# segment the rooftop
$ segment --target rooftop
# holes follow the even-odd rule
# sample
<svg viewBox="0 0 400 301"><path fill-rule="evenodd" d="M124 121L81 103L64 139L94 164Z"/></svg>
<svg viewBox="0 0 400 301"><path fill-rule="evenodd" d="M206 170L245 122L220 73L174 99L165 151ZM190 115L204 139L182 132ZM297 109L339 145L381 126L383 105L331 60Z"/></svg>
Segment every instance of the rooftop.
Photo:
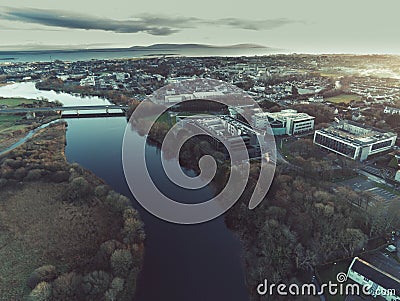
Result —
<svg viewBox="0 0 400 301"><path fill-rule="evenodd" d="M397 136L394 132L386 132L379 129L360 124L351 121L345 120L347 121L341 121L338 123L327 128L319 130L321 132L344 140L353 143L353 144L364 145L372 144L381 140L391 138Z"/></svg>
<svg viewBox="0 0 400 301"><path fill-rule="evenodd" d="M249 126L231 117L226 115L218 115L220 116L213 117L197 118L193 118L192 121L199 125L203 128L214 131L219 136L224 136L225 138L241 136L245 135L252 134L256 135L262 133L255 130ZM233 126L237 130L239 134L235 135L228 131L227 124Z"/></svg>
<svg viewBox="0 0 400 301"><path fill-rule="evenodd" d="M351 267L352 270L364 276L386 289L396 289L396 295L400 297L400 279L399 279L393 275L386 272L380 269L368 262L360 258L356 258L353 265Z"/></svg>
<svg viewBox="0 0 400 301"><path fill-rule="evenodd" d="M290 118L296 120L303 120L305 119L316 118L306 113L300 113L296 111L298 110L286 109L288 110L283 110L279 112L275 112L273 113L269 112L257 113L253 115L256 117L269 117L275 119L283 119Z"/></svg>

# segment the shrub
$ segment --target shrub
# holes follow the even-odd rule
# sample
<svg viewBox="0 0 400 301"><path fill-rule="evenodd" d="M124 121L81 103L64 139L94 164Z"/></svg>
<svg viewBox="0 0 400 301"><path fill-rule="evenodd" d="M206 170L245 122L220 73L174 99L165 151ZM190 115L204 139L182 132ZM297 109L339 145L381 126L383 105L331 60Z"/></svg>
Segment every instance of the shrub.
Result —
<svg viewBox="0 0 400 301"><path fill-rule="evenodd" d="M66 171L55 171L50 177L51 181L57 183L65 182L69 180L69 173Z"/></svg>
<svg viewBox="0 0 400 301"><path fill-rule="evenodd" d="M9 167L4 165L3 167L2 165L1 174L2 178L9 179L11 179L13 177L14 171L13 169Z"/></svg>
<svg viewBox="0 0 400 301"><path fill-rule="evenodd" d="M72 165L71 163L72 167L77 174L79 175L83 175L84 171L84 168L82 167L77 163L72 163Z"/></svg>
<svg viewBox="0 0 400 301"><path fill-rule="evenodd" d="M111 268L110 267L110 259L112 254L115 250L123 247L122 243L118 241L114 240L110 240L101 244L99 249L95 257L95 263L98 268L107 269Z"/></svg>
<svg viewBox="0 0 400 301"><path fill-rule="evenodd" d="M113 301L118 300L117 297L119 292L121 292L124 288L124 279L117 277L115 278L114 278L111 284L111 288L108 290L106 292L104 296L106 301Z"/></svg>
<svg viewBox="0 0 400 301"><path fill-rule="evenodd" d="M70 182L67 191L67 199L71 201L78 201L85 197L89 195L90 191L90 186L87 180L82 177L76 177Z"/></svg>
<svg viewBox="0 0 400 301"><path fill-rule="evenodd" d="M104 300L107 301L115 301L117 300L117 296L118 292L114 291L116 290L110 289L108 290L107 291L104 296Z"/></svg>
<svg viewBox="0 0 400 301"><path fill-rule="evenodd" d="M1 188L6 186L8 181L6 179L2 178L0 178L0 188Z"/></svg>
<svg viewBox="0 0 400 301"><path fill-rule="evenodd" d="M21 167L16 170L15 171L13 175L13 178L18 181L21 181L27 174L27 170L23 167Z"/></svg>
<svg viewBox="0 0 400 301"><path fill-rule="evenodd" d="M107 196L106 201L110 207L111 206L116 212L120 212L122 213L126 208L130 206L131 202L128 198L115 192L116 191L110 191Z"/></svg>
<svg viewBox="0 0 400 301"><path fill-rule="evenodd" d="M100 197L98 198L105 197L107 195L109 190L106 185L100 185L96 187L94 191L96 197Z"/></svg>
<svg viewBox="0 0 400 301"><path fill-rule="evenodd" d="M86 296L97 296L102 295L105 293L109 286L110 282L110 277L106 272L102 271L95 271L90 273L83 277L82 287L83 291Z"/></svg>
<svg viewBox="0 0 400 301"><path fill-rule="evenodd" d="M132 244L134 243L143 241L145 238L145 234L143 228L143 224L140 219L129 218L125 220L124 221L124 225L122 231L122 232L124 239L124 243L128 244Z"/></svg>
<svg viewBox="0 0 400 301"><path fill-rule="evenodd" d="M115 277L112 281L111 284L111 288L116 291L119 292L123 290L124 286L124 281L125 283L124 279L123 279L119 277Z"/></svg>
<svg viewBox="0 0 400 301"><path fill-rule="evenodd" d="M72 273L67 273L60 276L54 280L53 285L53 299L58 301L62 301L79 300L81 296L81 283L82 277L74 272L70 272Z"/></svg>
<svg viewBox="0 0 400 301"><path fill-rule="evenodd" d="M34 270L29 277L27 283L28 286L32 289L38 285L40 283L44 281L49 282L50 282L56 278L57 274L56 267L52 265L45 265Z"/></svg>
<svg viewBox="0 0 400 301"><path fill-rule="evenodd" d="M7 158L4 162L4 164L14 169L15 169L19 168L23 166L23 164L22 160L8 159Z"/></svg>
<svg viewBox="0 0 400 301"><path fill-rule="evenodd" d="M111 256L111 266L113 271L116 276L125 277L127 276L132 266L133 260L132 254L131 254L129 250L123 249L116 249Z"/></svg>
<svg viewBox="0 0 400 301"><path fill-rule="evenodd" d="M33 181L38 180L42 177L42 174L43 170L39 169L33 169L31 170L30 170L25 178L25 180L29 181Z"/></svg>
<svg viewBox="0 0 400 301"><path fill-rule="evenodd" d="M41 282L32 290L27 299L27 301L47 301L51 300L52 290L52 285L44 281L42 282Z"/></svg>
<svg viewBox="0 0 400 301"><path fill-rule="evenodd" d="M136 219L140 219L140 218L139 214L137 210L133 208L126 208L123 213L123 219L125 220L131 218Z"/></svg>
<svg viewBox="0 0 400 301"><path fill-rule="evenodd" d="M57 162L53 162L49 163L46 162L44 165L45 169L51 172L56 172L62 170L63 166L62 163Z"/></svg>
<svg viewBox="0 0 400 301"><path fill-rule="evenodd" d="M125 285L124 290L119 293L118 300L123 300L125 301L132 300L135 294L136 290L136 285L138 272L136 269L132 269L134 270L131 270L125 281L127 283L129 283L129 285Z"/></svg>

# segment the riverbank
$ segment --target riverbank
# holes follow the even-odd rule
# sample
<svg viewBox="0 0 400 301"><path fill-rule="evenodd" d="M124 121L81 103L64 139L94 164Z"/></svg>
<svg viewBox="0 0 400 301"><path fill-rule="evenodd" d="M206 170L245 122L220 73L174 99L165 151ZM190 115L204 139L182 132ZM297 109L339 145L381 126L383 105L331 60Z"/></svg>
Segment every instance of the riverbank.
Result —
<svg viewBox="0 0 400 301"><path fill-rule="evenodd" d="M41 118L36 120L28 121L24 123L17 123L20 117L14 118L17 116L11 116L6 119L15 119L13 123L8 125L4 124L5 123L3 116L0 116L0 154L4 150L9 148L22 139L27 135L27 133L43 125L56 120L60 117L57 115L49 116Z"/></svg>
<svg viewBox="0 0 400 301"><path fill-rule="evenodd" d="M0 300L21 300L28 295L30 300L132 300L135 292L136 279L142 263L144 234L143 225L136 210L131 207L130 200L114 192L101 180L92 173L75 164L68 164L64 156L66 122L57 122L39 131L23 145L11 151L0 159L0 256L5 262L0 269Z"/></svg>
<svg viewBox="0 0 400 301"><path fill-rule="evenodd" d="M113 104L117 104L137 106L139 102L133 98L134 94L130 92L126 91L122 92L114 89L108 90L98 90L88 86L72 85L66 85L64 81L58 78L48 78L40 81L35 84L36 89L44 91L53 91L71 94L72 95L79 95L82 97L97 97L111 101Z"/></svg>
<svg viewBox="0 0 400 301"><path fill-rule="evenodd" d="M0 154L1 151L10 147L21 139L30 131L42 125L57 119L60 117L55 113L47 112L33 115L26 114L0 114ZM55 105L43 99L30 99L17 97L7 98L0 97L0 108L19 108L30 107L34 108L41 107L50 107Z"/></svg>

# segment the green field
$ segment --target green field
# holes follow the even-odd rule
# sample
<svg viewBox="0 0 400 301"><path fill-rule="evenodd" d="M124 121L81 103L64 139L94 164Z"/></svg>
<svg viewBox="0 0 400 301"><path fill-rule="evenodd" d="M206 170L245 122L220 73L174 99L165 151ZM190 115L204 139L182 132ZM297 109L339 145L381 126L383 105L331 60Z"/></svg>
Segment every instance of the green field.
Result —
<svg viewBox="0 0 400 301"><path fill-rule="evenodd" d="M342 94L337 96L325 98L326 103L327 102L336 103L343 103L347 104L354 100L355 101L361 101L362 99L362 97L358 95Z"/></svg>
<svg viewBox="0 0 400 301"><path fill-rule="evenodd" d="M23 104L33 104L33 103L38 100L33 99L17 98L0 98L0 105L6 105L11 108L19 106Z"/></svg>
<svg viewBox="0 0 400 301"><path fill-rule="evenodd" d="M10 115L0 115L0 133L1 133L7 130L8 132L12 127L12 130L17 130L24 127L23 125L16 125L16 122L22 118L22 116Z"/></svg>

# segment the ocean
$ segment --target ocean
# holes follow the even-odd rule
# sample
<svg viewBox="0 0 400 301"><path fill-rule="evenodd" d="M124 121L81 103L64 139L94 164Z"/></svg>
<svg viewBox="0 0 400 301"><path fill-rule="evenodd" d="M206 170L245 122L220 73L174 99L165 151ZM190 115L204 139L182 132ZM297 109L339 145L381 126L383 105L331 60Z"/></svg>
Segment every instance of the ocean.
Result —
<svg viewBox="0 0 400 301"><path fill-rule="evenodd" d="M166 48L162 49L139 49L119 49L113 50L109 49L97 50L70 50L62 51L58 50L52 51L0 51L0 64L4 63L23 62L48 62L57 60L74 62L75 61L100 60L111 59L120 59L144 57L155 56L181 56L196 57L219 56L257 56L267 55L276 52L270 48L230 48L226 47L206 48L185 48L179 49L175 48L171 49Z"/></svg>

